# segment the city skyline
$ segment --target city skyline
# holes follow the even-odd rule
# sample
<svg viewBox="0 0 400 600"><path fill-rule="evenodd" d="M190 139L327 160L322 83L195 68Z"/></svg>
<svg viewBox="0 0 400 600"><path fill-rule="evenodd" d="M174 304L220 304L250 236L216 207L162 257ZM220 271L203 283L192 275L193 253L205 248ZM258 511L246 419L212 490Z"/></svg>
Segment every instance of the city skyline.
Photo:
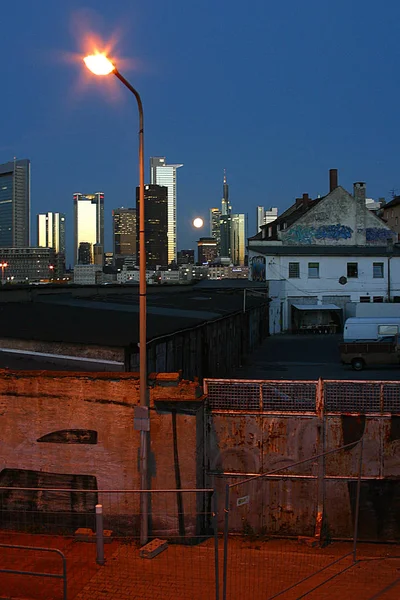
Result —
<svg viewBox="0 0 400 600"><path fill-rule="evenodd" d="M115 35L117 43L113 49L116 59L123 56L123 71L141 93L145 111L145 138L146 168L149 156L166 156L169 162L183 162L185 166L179 170L178 245L194 248L196 236L188 225L195 216L207 217L206 211L218 201L222 168L227 167L237 213L249 213L249 234L255 231L255 209L258 204L278 207L280 213L289 201L307 191L312 198L327 192L324 172L333 165L340 169L343 186L350 190L354 180L367 180L371 197L391 197L390 189L400 188L397 164L396 124L398 120L396 97L397 81L393 82L397 54L395 25L400 15L400 5L389 0L382 18L376 18L377 10L371 0L335 4L330 10L314 1L288 11L286 6L258 1L245 15L236 0L225 10L222 4L212 3L203 15L194 4L181 11L155 0L151 6L142 6L139 15L128 0L120 0L117 10L103 0L89 3L97 10L82 14L80 1L69 3L50 3L44 15L27 2L23 11L8 3L3 13L8 25L0 39L0 47L5 57L14 49L3 73L1 107L7 116L2 125L0 164L16 157L30 157L34 169L32 201L36 213L65 212L68 223L73 223L69 197L75 190L104 190L107 214L117 206L134 206L134 189L139 182L134 136L138 122L129 97L118 91L119 81L100 81L84 71L81 59L93 31L106 43L118 29L118 21L124 21L125 35ZM323 47L316 50L313 32L325 31ZM105 246L111 249L111 227L109 223ZM145 34L148 26L158 33L155 40ZM246 126L242 126L245 106L248 106ZM249 99L246 91L251 82L254 92ZM343 46L336 32L349 41ZM237 44L237 31L241 32L242 44ZM209 94L199 82L207 81ZM359 90L366 90L360 105ZM34 68L28 57L35 55ZM238 86L238 71L243 85Z"/></svg>

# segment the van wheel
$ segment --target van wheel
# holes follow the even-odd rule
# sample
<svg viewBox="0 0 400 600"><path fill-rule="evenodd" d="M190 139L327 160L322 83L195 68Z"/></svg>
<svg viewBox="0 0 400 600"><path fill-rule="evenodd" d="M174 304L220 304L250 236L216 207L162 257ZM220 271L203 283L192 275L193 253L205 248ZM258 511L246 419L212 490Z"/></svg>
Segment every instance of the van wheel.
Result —
<svg viewBox="0 0 400 600"><path fill-rule="evenodd" d="M357 371L360 371L364 369L365 365L364 360L360 358L356 358L352 360L351 364L353 369Z"/></svg>

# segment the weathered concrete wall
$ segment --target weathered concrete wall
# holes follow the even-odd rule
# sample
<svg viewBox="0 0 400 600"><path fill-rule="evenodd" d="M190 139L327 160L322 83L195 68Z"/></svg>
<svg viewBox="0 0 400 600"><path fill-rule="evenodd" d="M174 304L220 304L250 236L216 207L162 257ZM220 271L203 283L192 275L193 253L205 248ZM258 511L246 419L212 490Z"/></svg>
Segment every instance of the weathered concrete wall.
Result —
<svg viewBox="0 0 400 600"><path fill-rule="evenodd" d="M291 226L278 234L284 244L295 245L371 245L375 244L386 245L388 238L397 239L392 230L380 219L366 208L364 199L356 199L343 188L339 186L325 197L313 208L302 216Z"/></svg>
<svg viewBox="0 0 400 600"><path fill-rule="evenodd" d="M140 433L134 430L134 407L138 404L139 390L137 374L91 374L20 372L16 373L1 371L0 379L0 486L43 487L79 487L90 481L91 489L139 490L140 486L138 466ZM176 373L152 379L150 390L150 485L152 489L175 489L177 485L175 474L178 466L182 488L202 487L203 467L202 436L202 411L201 388L196 384L179 381ZM106 495L101 498L108 511L118 515L123 511L139 515L139 495ZM164 527L176 522L176 497L155 495L153 499L154 514L163 514ZM176 412L176 436L178 462L174 458L172 412Z"/></svg>
<svg viewBox="0 0 400 600"><path fill-rule="evenodd" d="M220 528L223 524L225 485L245 480L252 476L280 470L275 476L255 479L231 489L230 530L241 532L250 527L257 532L297 535L314 535L317 528L317 514L323 514L324 524L331 536L351 538L353 533L356 490L359 471L360 445L326 456L324 460L312 461L296 466L299 461L355 442L363 436L359 532L361 538L372 540L400 540L400 526L398 518L400 495L400 406L398 402L400 383L381 384L377 382L324 382L325 387L315 382L249 382L208 380L210 406L206 422L207 440L206 455L207 485L215 485L218 491ZM237 501L244 498L249 500L239 507Z"/></svg>
<svg viewBox="0 0 400 600"><path fill-rule="evenodd" d="M156 372L181 372L184 379L191 380L197 379L201 380L206 377L221 377L234 375L236 368L241 365L249 353L269 335L269 311L268 304L250 308L244 313L240 312L199 326L155 339L148 343L148 370ZM126 364L129 371L137 371L139 358L137 347L127 349Z"/></svg>

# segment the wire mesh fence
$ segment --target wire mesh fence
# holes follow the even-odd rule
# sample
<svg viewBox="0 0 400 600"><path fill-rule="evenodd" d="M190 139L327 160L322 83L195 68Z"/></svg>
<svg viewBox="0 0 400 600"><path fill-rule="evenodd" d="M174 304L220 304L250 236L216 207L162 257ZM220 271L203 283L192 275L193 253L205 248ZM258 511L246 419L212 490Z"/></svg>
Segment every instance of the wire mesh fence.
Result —
<svg viewBox="0 0 400 600"><path fill-rule="evenodd" d="M0 488L0 544L39 546L58 549L66 556L68 599L88 600L97 597L125 599L135 597L146 598L187 598L192 600L218 597L218 547L214 490L112 491L73 489L10 488ZM63 598L62 587L57 581L41 579L37 576L0 573L0 589L3 594L33 599ZM54 558L35 551L25 552L0 547L0 570L3 564L11 568L18 564L19 570L55 572L59 567ZM140 497L142 493L148 494L149 515L148 520L149 543L144 549L140 543L141 520Z"/></svg>
<svg viewBox="0 0 400 600"><path fill-rule="evenodd" d="M338 571L348 568L356 559L356 548L362 464L363 443L359 441L266 473L231 483L226 484L225 495L224 550L223 567L223 600L238 600L245 595L250 596L256 600L277 598L307 581L309 590L323 581L328 569L331 577L332 568ZM332 534L330 526L336 510L346 510L352 542L333 548L330 544ZM335 476L335 461L341 453L351 453L354 464L354 475L345 479ZM325 498L328 484L330 494L336 493L335 506L325 510ZM300 522L303 535L298 535Z"/></svg>

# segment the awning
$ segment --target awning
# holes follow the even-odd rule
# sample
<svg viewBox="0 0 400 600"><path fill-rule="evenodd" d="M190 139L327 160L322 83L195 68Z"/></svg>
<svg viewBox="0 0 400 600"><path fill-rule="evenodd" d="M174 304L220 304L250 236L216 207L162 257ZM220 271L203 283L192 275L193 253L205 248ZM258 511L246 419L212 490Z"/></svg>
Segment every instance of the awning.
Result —
<svg viewBox="0 0 400 600"><path fill-rule="evenodd" d="M310 305L312 304L308 305L307 304L303 305L292 304L292 307L302 311L311 311L324 310L335 311L342 310L342 308L341 308L336 305L332 304Z"/></svg>

